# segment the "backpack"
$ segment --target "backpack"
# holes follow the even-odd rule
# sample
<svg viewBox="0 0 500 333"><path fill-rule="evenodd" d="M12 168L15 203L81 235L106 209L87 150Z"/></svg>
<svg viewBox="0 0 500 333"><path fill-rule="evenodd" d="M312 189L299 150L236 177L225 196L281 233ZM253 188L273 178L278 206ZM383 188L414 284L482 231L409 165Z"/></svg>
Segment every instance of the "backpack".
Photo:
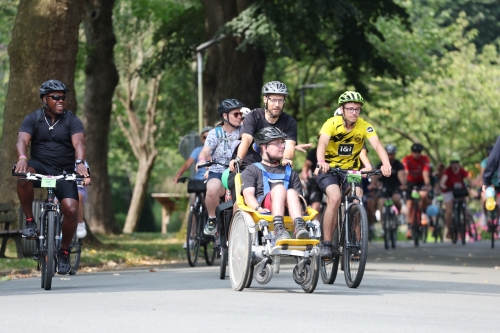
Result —
<svg viewBox="0 0 500 333"><path fill-rule="evenodd" d="M292 170L290 166L286 165L285 173L283 174L279 174L271 173L267 171L266 170L261 163L255 162L257 163L252 163L256 166L262 171L263 178L264 194L258 198L257 199L258 202L262 202L261 201L270 191L269 179L274 180L283 180L284 182L284 187L288 190L291 177Z"/></svg>
<svg viewBox="0 0 500 333"><path fill-rule="evenodd" d="M45 121L44 108L41 108L35 111L36 115L36 117L35 128L33 132L33 137L36 132L39 126L39 123ZM75 115L69 110L64 110L65 112L64 122L63 123L67 130L69 130L70 126L70 118Z"/></svg>

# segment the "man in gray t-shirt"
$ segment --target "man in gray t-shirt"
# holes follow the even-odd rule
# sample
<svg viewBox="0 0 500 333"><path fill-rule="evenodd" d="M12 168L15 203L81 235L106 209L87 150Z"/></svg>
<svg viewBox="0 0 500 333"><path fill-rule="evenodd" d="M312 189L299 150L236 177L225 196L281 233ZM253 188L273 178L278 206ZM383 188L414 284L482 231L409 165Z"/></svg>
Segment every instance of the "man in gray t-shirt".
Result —
<svg viewBox="0 0 500 333"><path fill-rule="evenodd" d="M295 237L298 239L305 239L309 238L309 233L306 229L302 215L305 207L300 180L296 172L292 171L290 166L281 166L280 162L284 155L286 134L276 127L271 126L264 128L254 135L254 140L262 158L262 162L249 165L241 174L242 180L242 192L246 205L261 214L270 213L274 216L273 221L276 240L285 239L289 239L290 236L284 227L284 221L285 207L287 207L290 215L294 221L295 227Z"/></svg>

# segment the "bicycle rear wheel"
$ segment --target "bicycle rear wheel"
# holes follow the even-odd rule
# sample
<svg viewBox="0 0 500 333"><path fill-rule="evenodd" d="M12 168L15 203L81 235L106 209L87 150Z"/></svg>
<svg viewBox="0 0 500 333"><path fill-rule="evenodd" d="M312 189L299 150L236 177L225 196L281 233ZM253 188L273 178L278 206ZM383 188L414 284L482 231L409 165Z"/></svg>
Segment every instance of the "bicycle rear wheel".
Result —
<svg viewBox="0 0 500 333"><path fill-rule="evenodd" d="M226 276L227 260L228 256L228 252L227 248L222 248L221 250L221 254L220 273L220 279L224 280Z"/></svg>
<svg viewBox="0 0 500 333"><path fill-rule="evenodd" d="M81 252L82 241L81 239L77 237L76 232L72 240L70 247L70 261L71 269L69 273L70 275L74 275L76 274L79 267Z"/></svg>
<svg viewBox="0 0 500 333"><path fill-rule="evenodd" d="M384 236L384 245L385 249L389 249L390 245L391 236L390 219L390 211L388 207L384 206L383 222Z"/></svg>
<svg viewBox="0 0 500 333"><path fill-rule="evenodd" d="M397 218L395 214L393 213L391 213L390 218L390 224L389 222L390 228L390 236L391 246L393 250L396 246L397 238L397 228L398 230Z"/></svg>
<svg viewBox="0 0 500 333"><path fill-rule="evenodd" d="M44 290L51 290L52 279L55 273L55 258L56 254L55 241L55 211L47 211L46 220L46 227L45 242L46 246L45 251L45 256L42 262L42 271L44 274Z"/></svg>
<svg viewBox="0 0 500 333"><path fill-rule="evenodd" d="M368 242L368 221L365 209L360 204L354 203L349 208L348 217L348 221L346 221L346 228L348 228L348 239L345 240L344 249L344 274L347 286L350 288L356 288L360 285L364 272L367 258ZM348 242L350 243L348 247Z"/></svg>
<svg viewBox="0 0 500 333"><path fill-rule="evenodd" d="M465 245L466 243L466 219L464 207L465 208L461 203L460 208L460 216L459 231L462 243L462 245Z"/></svg>
<svg viewBox="0 0 500 333"><path fill-rule="evenodd" d="M414 208L414 212L413 217L414 215L412 226L412 237L414 240L414 246L419 246L419 241L421 229L421 220L420 222L421 214L419 206L418 208L418 203L416 203Z"/></svg>
<svg viewBox="0 0 500 333"><path fill-rule="evenodd" d="M210 236L205 236L204 247L204 255L206 263L208 266L212 266L214 263L216 256L217 252L217 248L215 244L214 237Z"/></svg>
<svg viewBox="0 0 500 333"><path fill-rule="evenodd" d="M186 237L186 247L188 262L191 267L195 267L198 259L200 247L200 236L199 232L200 228L199 225L202 221L199 221L199 216L197 212L193 209L190 213L188 219L188 223Z"/></svg>

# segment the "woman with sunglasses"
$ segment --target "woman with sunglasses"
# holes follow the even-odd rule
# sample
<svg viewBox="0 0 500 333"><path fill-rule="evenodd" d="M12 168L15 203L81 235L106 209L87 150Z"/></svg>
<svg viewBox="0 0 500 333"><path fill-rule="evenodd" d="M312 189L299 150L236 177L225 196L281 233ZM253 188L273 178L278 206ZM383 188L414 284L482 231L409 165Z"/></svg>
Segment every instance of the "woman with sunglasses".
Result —
<svg viewBox="0 0 500 333"><path fill-rule="evenodd" d="M174 183L178 183L178 179L182 176L183 173L189 169L194 162L198 164L198 158L201 151L206 140L209 131L214 128L210 126L202 128L200 135L200 140L202 145L195 148L191 153L189 158L185 162L176 174L173 180ZM204 175L207 168L200 168L196 173L193 180L204 180Z"/></svg>
<svg viewBox="0 0 500 333"><path fill-rule="evenodd" d="M196 170L198 170L198 165L210 160L215 161L219 163L228 165L234 150L239 143L240 129L243 114L241 110L245 105L237 99L226 99L221 102L218 107L218 113L221 120L217 127L209 131L205 144L199 156ZM216 231L216 217L215 212L216 208L219 204L219 198L225 195L225 189L222 184L221 180L222 174L226 168L217 164L215 164L209 167L207 178L205 202L209 216L205 226L204 233L208 235L214 235Z"/></svg>

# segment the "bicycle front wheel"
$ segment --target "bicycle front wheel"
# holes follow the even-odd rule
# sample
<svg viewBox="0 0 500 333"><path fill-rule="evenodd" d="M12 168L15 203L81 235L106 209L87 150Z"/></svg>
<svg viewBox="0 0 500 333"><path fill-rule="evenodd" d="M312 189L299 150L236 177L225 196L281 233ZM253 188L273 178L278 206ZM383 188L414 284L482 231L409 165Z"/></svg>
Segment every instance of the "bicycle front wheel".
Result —
<svg viewBox="0 0 500 333"><path fill-rule="evenodd" d="M348 231L347 238L344 245L344 274L347 286L350 288L357 288L360 284L362 280L366 264L368 247L368 221L365 209L360 204L354 203L349 207L348 218L346 222L346 227Z"/></svg>
<svg viewBox="0 0 500 333"><path fill-rule="evenodd" d="M186 237L186 247L188 262L191 267L195 267L198 259L200 247L200 242L201 236L198 231L200 230L199 225L202 222L198 220L199 215L193 210L189 213L188 222Z"/></svg>
<svg viewBox="0 0 500 333"><path fill-rule="evenodd" d="M55 241L55 211L47 211L46 220L46 232L44 241L46 245L44 258L42 261L42 271L45 278L44 281L44 290L51 290L52 279L55 273L55 258L56 254Z"/></svg>
<svg viewBox="0 0 500 333"><path fill-rule="evenodd" d="M205 242L204 245L204 255L206 263L208 266L212 266L215 260L217 252L217 248L214 241L214 237L207 237Z"/></svg>
<svg viewBox="0 0 500 333"><path fill-rule="evenodd" d="M321 274L322 280L324 284L333 284L336 278L339 264L340 260L339 249L340 239L339 235L340 221L335 229L332 241L332 248L334 252L333 255L332 260L321 260L320 267Z"/></svg>
<svg viewBox="0 0 500 333"><path fill-rule="evenodd" d="M79 267L81 252L82 241L81 239L77 237L76 232L72 240L70 248L70 261L71 269L69 274L71 275L75 275L76 274Z"/></svg>

